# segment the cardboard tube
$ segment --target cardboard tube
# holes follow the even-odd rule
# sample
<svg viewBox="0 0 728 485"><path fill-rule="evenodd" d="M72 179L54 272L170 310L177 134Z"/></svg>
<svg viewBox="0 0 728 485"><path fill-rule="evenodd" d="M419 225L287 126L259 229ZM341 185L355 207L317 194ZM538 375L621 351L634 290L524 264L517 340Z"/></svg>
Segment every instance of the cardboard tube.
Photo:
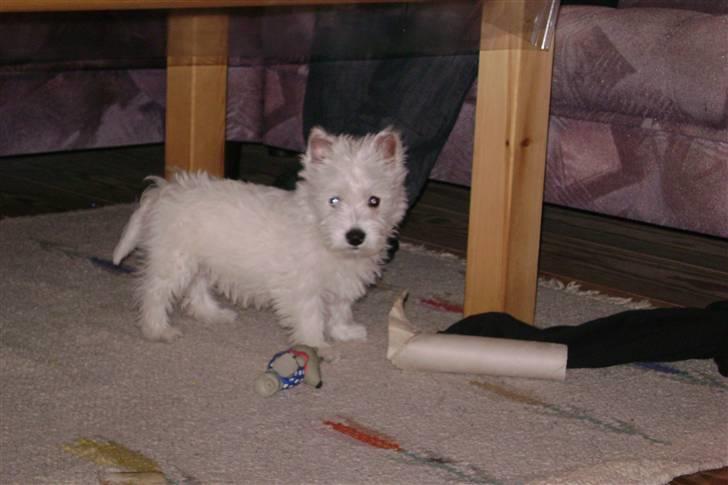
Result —
<svg viewBox="0 0 728 485"><path fill-rule="evenodd" d="M465 373L558 380L564 380L566 371L567 355L567 346L560 344L449 334L421 334L408 320L404 311L406 292L395 301L389 316L389 341L387 357L396 367L403 369L442 372Z"/></svg>

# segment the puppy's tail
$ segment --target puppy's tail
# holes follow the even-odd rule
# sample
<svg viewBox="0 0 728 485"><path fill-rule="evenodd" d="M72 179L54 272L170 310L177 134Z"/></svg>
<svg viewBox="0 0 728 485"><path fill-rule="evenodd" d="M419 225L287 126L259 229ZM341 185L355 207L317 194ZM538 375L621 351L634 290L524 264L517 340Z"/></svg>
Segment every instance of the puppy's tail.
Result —
<svg viewBox="0 0 728 485"><path fill-rule="evenodd" d="M158 198L158 193L160 188L167 184L167 183L162 177L151 176L144 179L151 180L154 185L147 189L142 196L139 207L132 215L124 229L120 240L115 247L112 260L115 265L119 265L123 259L133 251L137 246L140 240L141 232L144 226L148 214L153 204Z"/></svg>

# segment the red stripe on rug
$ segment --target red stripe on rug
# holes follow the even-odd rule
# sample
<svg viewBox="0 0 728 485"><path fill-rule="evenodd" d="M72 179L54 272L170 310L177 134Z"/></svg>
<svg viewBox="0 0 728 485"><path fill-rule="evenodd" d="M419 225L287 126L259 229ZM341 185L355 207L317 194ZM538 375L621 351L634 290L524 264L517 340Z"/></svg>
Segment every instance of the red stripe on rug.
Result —
<svg viewBox="0 0 728 485"><path fill-rule="evenodd" d="M437 310L450 312L454 313L458 313L462 314L464 310L462 305L451 303L445 300L440 299L436 297L430 298L420 298L420 303L424 305Z"/></svg>
<svg viewBox="0 0 728 485"><path fill-rule="evenodd" d="M338 432L346 435L356 440L371 446L383 449L388 449L398 451L402 451L400 445L394 441L375 435L370 432L340 422L336 422L325 420L323 423Z"/></svg>

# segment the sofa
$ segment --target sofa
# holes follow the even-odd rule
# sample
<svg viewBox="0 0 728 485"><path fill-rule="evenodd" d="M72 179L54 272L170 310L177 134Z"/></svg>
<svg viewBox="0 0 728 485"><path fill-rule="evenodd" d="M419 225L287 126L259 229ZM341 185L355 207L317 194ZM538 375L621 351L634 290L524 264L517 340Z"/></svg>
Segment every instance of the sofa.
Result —
<svg viewBox="0 0 728 485"><path fill-rule="evenodd" d="M728 35L728 0L620 0L616 8L591 5L565 5L561 7L556 32L547 165L544 198L549 203L728 239ZM163 142L165 98L165 17L163 12L126 13L7 14L0 17L0 156L156 143ZM304 147L302 114L316 10L297 8L250 9L231 15L228 81L227 138L231 141L260 143L298 152ZM474 88L460 108L459 116L430 176L434 180L469 185L475 100Z"/></svg>
<svg viewBox="0 0 728 485"><path fill-rule="evenodd" d="M728 0L620 0L618 9L588 6L565 6L561 9L556 32L544 200L549 203L689 231L728 238ZM432 175L435 179L462 184L469 180L471 145L456 142L472 132L475 97L474 90L466 101L460 117Z"/></svg>

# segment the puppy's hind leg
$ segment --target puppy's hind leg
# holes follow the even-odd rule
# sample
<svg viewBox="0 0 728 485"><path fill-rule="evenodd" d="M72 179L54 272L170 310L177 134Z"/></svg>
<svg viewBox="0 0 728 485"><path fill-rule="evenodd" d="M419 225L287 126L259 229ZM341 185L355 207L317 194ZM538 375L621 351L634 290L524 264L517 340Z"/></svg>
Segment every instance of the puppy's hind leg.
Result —
<svg viewBox="0 0 728 485"><path fill-rule="evenodd" d="M159 254L149 254L149 263L143 275L140 288L141 312L141 319L140 323L143 334L148 340L170 342L183 334L180 330L172 327L169 322L169 313L176 297L182 294L189 284L196 271L186 256L178 252Z"/></svg>
<svg viewBox="0 0 728 485"><path fill-rule="evenodd" d="M187 295L184 302L184 306L190 315L199 320L205 323L229 323L234 322L237 318L237 313L233 310L222 308L211 293L209 281L205 276L197 275L189 286Z"/></svg>

